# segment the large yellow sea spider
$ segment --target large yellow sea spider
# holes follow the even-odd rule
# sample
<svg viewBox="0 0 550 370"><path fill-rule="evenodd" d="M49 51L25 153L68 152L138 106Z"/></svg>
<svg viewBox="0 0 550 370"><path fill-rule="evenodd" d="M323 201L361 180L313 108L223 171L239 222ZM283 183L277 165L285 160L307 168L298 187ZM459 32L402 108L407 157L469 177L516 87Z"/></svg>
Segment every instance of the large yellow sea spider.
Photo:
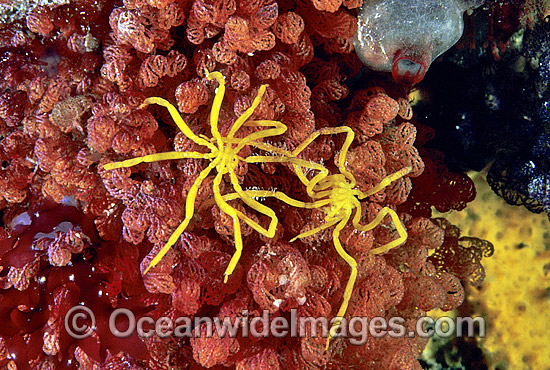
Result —
<svg viewBox="0 0 550 370"><path fill-rule="evenodd" d="M123 167L130 167L145 162L151 162L174 159L197 158L210 161L209 165L200 173L189 190L186 200L185 209L185 218L176 229L162 248L154 257L144 272L145 273L159 262L186 229L194 214L195 201L200 185L214 168L217 173L213 181L213 192L215 201L222 211L229 215L233 220L235 246L236 250L229 263L224 274L225 283L234 270L241 256L243 245L239 220L243 220L255 230L270 238L274 236L278 220L273 210L252 198L240 185L235 170L241 160L249 163L270 162L288 162L298 166L317 170L326 175L327 170L320 165L295 158L276 156L252 156L245 158L239 156L239 152L247 145L259 147L263 150L273 151L277 154L281 150L257 140L282 134L288 129L282 122L266 120L248 120L260 103L268 85L262 85L251 105L232 125L226 137L222 137L218 128L219 115L225 92L225 81L223 75L217 71L206 74L209 80L216 79L219 85L212 106L210 114L210 127L212 136L210 139L194 134L187 125L175 107L166 100L158 97L146 98L140 108L152 104L156 104L167 108L173 120L185 136L197 144L208 148L210 153L188 152L180 152L176 151L153 154L104 165L105 169L110 170ZM245 204L271 219L267 229L257 223L228 204L220 193L220 185L225 174L229 175L231 183L235 191L233 199L240 198ZM235 133L243 126L267 129L256 131L243 138L236 138Z"/></svg>
<svg viewBox="0 0 550 370"><path fill-rule="evenodd" d="M354 138L354 131L350 127L344 126L333 128L325 128L315 132L290 153L283 153L287 156L292 157L299 155L314 139L321 135L346 133L346 138L337 159L338 174L329 174L321 172L309 180L299 164L293 164L296 172L302 183L306 186L308 195L312 198L313 202L304 202L290 198L283 193L258 190L247 190L248 196L259 197L275 197L293 206L303 208L319 208L325 212L325 223L318 227L300 234L293 238L291 242L297 239L308 237L328 228L335 226L332 232L334 246L338 254L347 262L352 270L343 295L343 301L333 322L327 341L327 349L331 338L335 335L346 312L357 276L357 263L354 258L347 253L340 242L339 235L351 218L354 229L361 231L368 231L373 229L381 223L387 215L391 218L399 236L398 238L386 244L368 251L372 254L380 254L400 245L406 241L407 233L395 211L388 207L383 207L373 221L365 225L361 225L360 221L362 213L360 201L376 193L411 171L411 167L404 168L384 178L376 186L365 192L356 189L356 179L345 167L347 153ZM227 200L236 198L237 194L229 194L223 198Z"/></svg>

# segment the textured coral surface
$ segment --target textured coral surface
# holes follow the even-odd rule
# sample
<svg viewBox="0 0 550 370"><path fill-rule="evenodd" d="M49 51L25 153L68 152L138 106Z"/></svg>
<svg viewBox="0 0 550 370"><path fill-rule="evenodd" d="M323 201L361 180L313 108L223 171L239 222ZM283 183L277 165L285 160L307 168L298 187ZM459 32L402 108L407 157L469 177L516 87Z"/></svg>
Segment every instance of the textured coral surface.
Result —
<svg viewBox="0 0 550 370"><path fill-rule="evenodd" d="M369 337L365 345L353 345L345 338L334 338L326 349L326 338L314 337L308 329L303 337L251 338L243 334L206 336L206 326L197 324L194 337L115 337L109 327L109 315L117 308L129 308L137 317L258 317L266 310L274 317L335 317L351 270L334 248L331 228L291 242L297 235L325 223L328 210L292 207L273 197L257 200L275 211L279 223L272 238L254 231L249 222L241 225L244 253L226 283L223 275L234 252L234 221L212 201L216 185L223 196L233 192L234 181L223 177L217 186L213 175L204 178L198 190L192 186L209 161L198 158L156 162L112 170L103 168L107 163L168 151L205 153L201 147L181 134L164 107L139 107L146 97L162 97L176 106L190 129L198 136L210 139L210 115L218 83L207 78L207 72L220 71L228 87L218 117L218 128L224 138L238 117L250 107L262 84L268 86L251 119L279 121L289 129L264 143L290 152L317 130L346 125L356 134L342 167L356 178L355 188L366 193L388 176L406 168L408 173L361 201L360 224L371 223L385 206L396 212L408 235L406 242L382 254L369 253L399 237L395 223L387 216L371 230L359 232L350 224L340 231L341 245L358 264L357 278L345 317L360 316L403 317L406 328L413 328L417 319L433 308L452 310L465 298L461 280L476 285L484 278L480 260L492 247L484 241L461 238L457 228L444 220L431 218L431 206L440 211L463 208L476 194L469 177L448 171L439 152L424 147L434 131L417 123L407 98L408 89L383 76L362 70L350 40L356 29L356 14L361 1L189 0L126 0L122 2L79 1L53 8L37 6L22 21L0 25L0 207L3 221L0 240L0 366L9 369L206 369L420 369L416 359L426 342L420 338ZM283 163L255 163L239 160L234 172L242 189L279 191L303 202L312 202L294 167ZM343 135L321 135L300 154L300 159L322 164L333 174L338 173L338 153L343 147ZM78 303L93 310L97 321L90 338L72 338L63 324L66 313ZM194 214L183 234L153 270L144 271L184 217L186 199L196 191ZM234 209L265 228L269 220L239 199L230 201ZM244 147L239 158L273 155L267 149ZM241 136L254 132L254 127L244 126Z"/></svg>

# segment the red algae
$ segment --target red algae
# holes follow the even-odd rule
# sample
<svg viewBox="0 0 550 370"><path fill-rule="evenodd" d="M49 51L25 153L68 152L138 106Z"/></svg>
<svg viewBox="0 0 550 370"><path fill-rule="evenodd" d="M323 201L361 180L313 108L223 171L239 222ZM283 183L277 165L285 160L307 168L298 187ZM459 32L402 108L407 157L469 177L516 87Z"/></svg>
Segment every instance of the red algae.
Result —
<svg viewBox="0 0 550 370"><path fill-rule="evenodd" d="M206 177L197 191L195 211L187 229L155 268L143 272L183 218L185 201L207 161L200 158L158 162L111 170L103 168L106 163L168 151L203 153L205 149L179 132L167 112L154 106L140 107L146 97L159 96L177 107L191 131L208 138L211 128L209 117L218 84L207 79L208 72L220 71L227 84L217 124L223 136L250 106L264 83L268 86L251 119L280 121L289 129L265 143L282 151L297 148L309 135L321 129L348 126L356 133L344 166L356 180L355 188L367 193L391 174L408 167L410 172L361 201L360 224L371 223L385 206L396 212L409 236L405 243L380 255L370 252L396 239L399 233L387 217L374 229L360 232L348 224L339 235L345 249L358 263L357 279L345 317L360 316L403 317L408 329L431 308L450 310L461 304L464 292L461 281L476 285L484 278L480 260L490 254L491 246L484 241L460 236L456 228L442 220L431 218L431 206L441 211L463 208L476 194L467 176L448 171L439 153L423 147L434 133L417 123L407 98L408 88L381 77L364 76L360 88L353 82L361 67L350 40L357 28L356 13L362 1L126 0L116 6L110 1L83 2L31 10L24 19L1 27L0 46L5 56L0 62L0 202L4 222L0 230L0 318L6 323L0 330L0 365L14 368L163 369L420 369L416 359L426 342L418 338L371 338L358 347L344 338L334 338L326 349L326 339L313 336L310 323L303 337L208 336L205 325L198 325L194 338L116 337L109 331L108 316L117 308L128 308L138 317L260 318L264 309L276 318L322 316L332 319L338 312L351 269L334 249L331 228L291 242L297 235L327 223L322 209L295 208L272 197L257 200L275 212L279 222L272 237L257 234L249 223L242 227L244 254L226 283L223 275L234 251L232 219L213 202L213 176ZM280 191L303 203L312 201L292 165L275 163L241 163L234 172L242 189ZM301 159L322 164L334 174L344 139L339 135L321 135L298 155ZM76 304L84 304L94 312L98 321L91 338L72 339L63 326L64 315ZM233 208L263 227L270 221L241 200L230 200ZM238 154L244 158L270 155L264 150L247 146ZM221 178L220 195L231 193L230 178ZM236 140L259 130L243 126Z"/></svg>

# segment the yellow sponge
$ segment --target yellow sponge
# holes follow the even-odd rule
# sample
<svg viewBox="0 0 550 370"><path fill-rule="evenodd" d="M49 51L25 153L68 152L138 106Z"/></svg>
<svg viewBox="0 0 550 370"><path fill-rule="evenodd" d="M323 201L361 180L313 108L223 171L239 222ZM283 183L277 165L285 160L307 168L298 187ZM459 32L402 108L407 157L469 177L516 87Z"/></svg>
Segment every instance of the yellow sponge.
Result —
<svg viewBox="0 0 550 370"><path fill-rule="evenodd" d="M482 261L486 271L486 278L480 290L469 289L468 300L478 311L473 314L486 317L486 337L480 341L489 363L489 368L495 370L550 370L550 224L546 214L532 214L522 207L510 206L492 192L485 180L485 175L480 173L469 173L475 182L478 194L475 200L463 211L446 213L444 217L461 228L462 234L486 239L493 243L495 248L494 255Z"/></svg>

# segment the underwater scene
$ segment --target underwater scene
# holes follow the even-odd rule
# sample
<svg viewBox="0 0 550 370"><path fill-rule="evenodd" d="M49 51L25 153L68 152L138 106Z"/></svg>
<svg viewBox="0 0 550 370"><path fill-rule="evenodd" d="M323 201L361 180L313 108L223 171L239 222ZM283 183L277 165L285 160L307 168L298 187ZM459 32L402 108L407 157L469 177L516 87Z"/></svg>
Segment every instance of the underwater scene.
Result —
<svg viewBox="0 0 550 370"><path fill-rule="evenodd" d="M126 370L149 369L202 370L550 370L550 0L0 0L0 370Z"/></svg>

